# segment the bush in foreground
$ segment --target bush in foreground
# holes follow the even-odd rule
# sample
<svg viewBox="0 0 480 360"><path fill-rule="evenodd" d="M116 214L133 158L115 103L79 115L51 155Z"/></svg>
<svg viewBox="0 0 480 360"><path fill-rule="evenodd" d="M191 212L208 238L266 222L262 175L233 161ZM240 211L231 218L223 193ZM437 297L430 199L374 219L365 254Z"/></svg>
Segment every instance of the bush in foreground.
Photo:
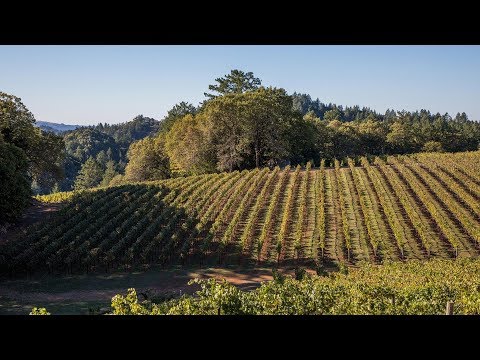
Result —
<svg viewBox="0 0 480 360"><path fill-rule="evenodd" d="M158 303L138 300L135 289L129 289L126 295L116 295L112 300L112 315L158 315L162 314L175 315L179 314L196 315L247 315L294 314L298 315L315 314L419 314L444 314L447 302L454 301L454 314L480 314L480 260L439 260L435 259L427 262L416 261L388 263L383 265L366 264L349 270L347 274L335 273L325 276L304 275L300 281L290 276L276 276L273 281L265 282L258 288L250 292L244 291L225 281L195 279L190 282L200 284L201 289L197 291L196 296L185 295L180 298Z"/></svg>

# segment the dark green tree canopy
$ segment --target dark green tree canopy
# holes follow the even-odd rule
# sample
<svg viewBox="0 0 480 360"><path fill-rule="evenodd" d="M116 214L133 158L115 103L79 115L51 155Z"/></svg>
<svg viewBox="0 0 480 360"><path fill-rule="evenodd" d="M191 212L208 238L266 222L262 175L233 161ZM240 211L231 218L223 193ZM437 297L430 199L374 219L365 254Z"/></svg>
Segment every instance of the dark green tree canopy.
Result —
<svg viewBox="0 0 480 360"><path fill-rule="evenodd" d="M21 101L21 99L15 96L0 92L0 132L2 135L5 142L12 144L26 151L34 145L35 137L39 135L34 128L35 119L33 115Z"/></svg>
<svg viewBox="0 0 480 360"><path fill-rule="evenodd" d="M183 117L188 114L194 114L197 112L197 108L193 104L183 101L174 105L173 108L168 111L167 114L160 124L160 132L166 132L170 130L175 122L177 120Z"/></svg>
<svg viewBox="0 0 480 360"><path fill-rule="evenodd" d="M116 124L101 124L91 127L104 134L111 136L120 147L127 148L133 142L156 133L159 129L160 125L159 121L142 115L138 115L132 120L127 122Z"/></svg>
<svg viewBox="0 0 480 360"><path fill-rule="evenodd" d="M51 188L56 181L60 180L63 175L63 171L64 147L62 138L52 133L44 132L40 129L34 126L35 120L33 115L21 101L21 99L15 96L0 92L0 134L4 142L16 146L24 152L27 158L29 176L35 183Z"/></svg>
<svg viewBox="0 0 480 360"><path fill-rule="evenodd" d="M218 84L213 85L209 85L209 90L217 93L218 94L204 93L205 96L211 99L220 96L233 93L242 93L248 91L257 89L261 84L261 79L254 77L253 72L248 72L246 73L240 70L234 69L236 70L231 70L230 74L228 74L223 77L215 79Z"/></svg>
<svg viewBox="0 0 480 360"><path fill-rule="evenodd" d="M13 222L21 215L30 202L31 189L30 180L28 174L28 159L23 150L14 145L3 142L0 136L0 224L7 222Z"/></svg>

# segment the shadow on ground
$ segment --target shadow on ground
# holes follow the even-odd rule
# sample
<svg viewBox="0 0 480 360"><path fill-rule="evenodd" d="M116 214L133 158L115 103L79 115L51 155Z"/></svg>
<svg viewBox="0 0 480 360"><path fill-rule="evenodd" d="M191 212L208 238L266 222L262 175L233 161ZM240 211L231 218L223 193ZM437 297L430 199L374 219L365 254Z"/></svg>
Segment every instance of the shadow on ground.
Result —
<svg viewBox="0 0 480 360"><path fill-rule="evenodd" d="M245 290L251 290L259 286L262 282L272 280L272 270L263 268L255 269L195 268L175 268L168 270L154 268L144 271L66 276L38 275L28 278L14 279L10 280L5 278L0 280L0 314L28 314L34 306L47 308L48 311L54 314L89 314L109 307L112 296L120 293L124 294L128 288L136 288L138 294L145 293L153 293L158 295L167 294L171 295L192 294L199 289L197 285L188 285L188 281L194 278L223 278L235 285Z"/></svg>

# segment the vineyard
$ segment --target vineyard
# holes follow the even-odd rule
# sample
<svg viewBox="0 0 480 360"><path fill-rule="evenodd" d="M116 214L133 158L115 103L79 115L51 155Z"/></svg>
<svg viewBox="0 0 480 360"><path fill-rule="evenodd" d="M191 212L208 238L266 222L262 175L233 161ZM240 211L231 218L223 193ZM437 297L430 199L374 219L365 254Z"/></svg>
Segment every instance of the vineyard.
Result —
<svg viewBox="0 0 480 360"><path fill-rule="evenodd" d="M404 156L336 160L328 167L323 161L319 167L290 167L204 175L125 185L76 193L72 192L41 197L41 201L64 201L64 207L50 218L27 229L26 235L7 244L0 251L3 255L1 266L3 271L24 271L79 272L152 264L280 265L328 262L356 264L362 262L380 263L385 260L401 261L411 259L474 257L480 254L480 152L450 154L426 153Z"/></svg>

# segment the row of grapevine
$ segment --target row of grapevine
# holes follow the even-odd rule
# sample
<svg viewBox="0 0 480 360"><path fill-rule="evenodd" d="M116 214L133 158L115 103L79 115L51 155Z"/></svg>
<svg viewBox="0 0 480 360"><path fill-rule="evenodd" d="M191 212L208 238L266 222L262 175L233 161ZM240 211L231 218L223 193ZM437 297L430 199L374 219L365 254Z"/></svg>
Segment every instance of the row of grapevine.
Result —
<svg viewBox="0 0 480 360"><path fill-rule="evenodd" d="M250 248L254 239L254 235L255 227L258 222L259 213L267 200L267 195L271 190L273 185L277 179L280 169L277 165L273 171L268 179L265 183L260 193L257 198L253 207L248 216L246 225L242 234L240 238L240 244L243 254L250 254Z"/></svg>
<svg viewBox="0 0 480 360"><path fill-rule="evenodd" d="M375 159L375 163L378 167L379 173L382 177L386 185L389 185L391 190L399 201L407 217L405 220L409 221L413 229L419 237L414 236L415 240L417 238L421 241L421 245L430 258L432 251L437 255L445 255L446 253L442 251L441 247L436 246L435 238L439 237L431 227L430 224L430 215L427 210L425 214L422 210L421 203L419 204L415 201L415 197L410 196L407 186L398 175L391 167L386 165L384 161L377 157Z"/></svg>
<svg viewBox="0 0 480 360"><path fill-rule="evenodd" d="M348 199L345 199L345 191L342 180L341 181L342 176L340 168L340 163L336 158L334 161L336 183L338 191L338 197L340 208L341 217L343 234L345 242L344 242L347 255L347 261L350 261L351 251L351 237L348 217L345 203Z"/></svg>
<svg viewBox="0 0 480 360"><path fill-rule="evenodd" d="M459 166L448 157L442 156L430 156L429 159L425 159L425 161L431 161L436 165L438 169L446 174L456 181L468 192L478 201L480 201L480 185L475 182L460 169Z"/></svg>
<svg viewBox="0 0 480 360"><path fill-rule="evenodd" d="M463 228L472 238L477 244L480 242L480 227L478 222L474 219L471 216L465 208L459 204L445 188L431 175L410 158L404 158L403 161L406 166L413 172L417 174L429 187L441 202L446 210L450 212L461 224Z"/></svg>
<svg viewBox="0 0 480 360"><path fill-rule="evenodd" d="M460 243L459 239L462 235L457 232L456 228L445 212L440 204L435 200L431 194L415 176L410 169L405 166L395 157L388 157L387 159L388 163L393 164L395 168L410 185L411 188L427 209L433 219L447 239L451 244L455 250L456 256L458 256Z"/></svg>
<svg viewBox="0 0 480 360"><path fill-rule="evenodd" d="M241 195L249 186L250 180L258 176L260 170L256 169L255 170L242 172L240 177L233 187L227 190L226 195L213 205L212 203L211 215L208 215L213 222L202 240L202 243L200 247L200 253L205 256L209 256L211 252L215 252L215 248L219 246L219 239L221 236L222 232L228 224L230 215L235 206L241 200Z"/></svg>
<svg viewBox="0 0 480 360"><path fill-rule="evenodd" d="M270 247L272 238L273 227L275 222L276 217L275 216L279 208L281 194L285 193L285 189L290 178L290 166L287 166L283 171L279 180L276 185L269 204L266 215L264 224L259 238L256 244L256 249L252 252L257 255L257 260L262 261L269 257L270 253L269 252Z"/></svg>
<svg viewBox="0 0 480 360"><path fill-rule="evenodd" d="M341 225L341 215L338 200L336 185L335 172L333 171L327 171L325 179L325 200L326 218L328 218L328 230L326 235L325 250L327 256L337 261L343 261L343 254L342 245L344 241L343 237L343 233L340 229Z"/></svg>
<svg viewBox="0 0 480 360"><path fill-rule="evenodd" d="M289 226L291 222L291 218L294 206L294 195L296 192L298 185L298 179L300 175L301 167L300 165L297 165L296 169L293 175L292 185L288 189L286 200L285 209L283 213L282 219L276 245L277 263L285 257L285 253Z"/></svg>
<svg viewBox="0 0 480 360"><path fill-rule="evenodd" d="M364 261L420 259L428 257L478 256L480 252L480 152L460 154L419 154L401 157L388 157L387 163L378 157L371 164L366 157L353 160L334 161L333 168L326 168L323 160L319 169L313 169L309 162L304 170L299 165L293 173L290 168L260 169L201 175L94 189L77 193L61 193L40 199L44 201L64 200L59 210L45 222L32 225L0 248L0 269L11 271L86 271L153 264L252 264L302 262L331 261L357 263Z"/></svg>
<svg viewBox="0 0 480 360"><path fill-rule="evenodd" d="M368 161L364 156L361 160L362 165L367 171L368 176L380 200L380 203L386 216L388 223L394 235L397 245L400 250L402 259L405 257L404 251L407 243L407 237L405 232L405 228L400 222L389 193L384 187L375 170L370 165ZM351 163L350 165L353 171Z"/></svg>
<svg viewBox="0 0 480 360"><path fill-rule="evenodd" d="M355 187L360 203L363 216L371 246L374 253L374 257L378 257L378 249L381 242L381 235L378 224L373 207L371 201L370 197L367 191L362 177L358 173L356 168L352 168L351 171L354 181Z"/></svg>
<svg viewBox="0 0 480 360"><path fill-rule="evenodd" d="M322 259L324 256L326 231L325 226L325 196L324 192L325 172L325 160L322 160L321 162L319 171L315 172L314 195L314 204L315 220L314 231L312 232L311 247L311 253L313 258L318 259L321 255Z"/></svg>
<svg viewBox="0 0 480 360"><path fill-rule="evenodd" d="M311 168L311 164L309 161L306 166L306 169L301 182L298 197L297 195L298 202L300 205L298 208L298 216L296 221L296 225L294 235L293 245L295 253L295 258L298 258L300 255L300 248L302 244L302 239L306 228L307 212L307 201L309 178Z"/></svg>
<svg viewBox="0 0 480 360"><path fill-rule="evenodd" d="M444 172L433 162L429 161L419 162L417 164L422 167L433 177L439 182L441 182L442 187L447 190L463 203L461 207L464 208L463 204L465 204L474 215L476 219L480 219L480 203L467 191L460 185L454 177Z"/></svg>
<svg viewBox="0 0 480 360"><path fill-rule="evenodd" d="M251 183L249 187L237 207L226 228L220 241L222 250L230 241L235 238L235 233L239 225L239 222L241 218L247 210L249 206L254 199L254 194L258 193L269 174L269 168L264 168L254 179Z"/></svg>
<svg viewBox="0 0 480 360"><path fill-rule="evenodd" d="M345 183L346 191L348 191L348 197L350 200L348 204L351 214L351 220L354 227L351 227L352 233L352 243L354 247L353 250L355 254L355 261L370 261L373 257L373 251L371 248L366 230L359 197L354 184L352 171L350 167L350 164L347 160L347 165L349 165L350 171L346 170L342 172L342 179Z"/></svg>

